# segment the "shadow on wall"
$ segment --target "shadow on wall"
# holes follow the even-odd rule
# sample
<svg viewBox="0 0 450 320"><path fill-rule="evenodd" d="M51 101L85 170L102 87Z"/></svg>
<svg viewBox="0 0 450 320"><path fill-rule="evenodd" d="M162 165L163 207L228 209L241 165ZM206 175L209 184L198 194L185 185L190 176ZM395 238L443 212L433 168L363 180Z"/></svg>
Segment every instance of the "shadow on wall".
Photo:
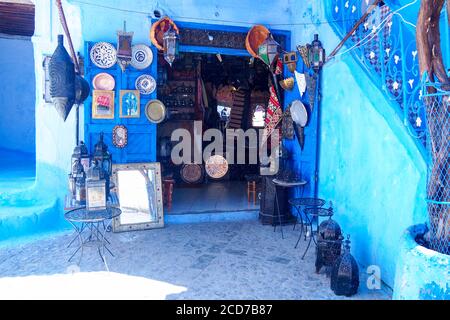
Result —
<svg viewBox="0 0 450 320"><path fill-rule="evenodd" d="M30 38L4 36L0 35L0 74L2 81L0 88L0 107L2 111L0 114L0 148L14 150L28 153L35 154L35 98L36 94L34 57L33 46Z"/></svg>

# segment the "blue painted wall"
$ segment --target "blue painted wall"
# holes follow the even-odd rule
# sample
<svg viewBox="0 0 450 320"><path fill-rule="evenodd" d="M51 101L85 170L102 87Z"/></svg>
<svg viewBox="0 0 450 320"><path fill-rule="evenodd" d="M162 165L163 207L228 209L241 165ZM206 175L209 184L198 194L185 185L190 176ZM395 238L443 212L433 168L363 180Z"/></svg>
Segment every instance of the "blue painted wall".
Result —
<svg viewBox="0 0 450 320"><path fill-rule="evenodd" d="M393 288L397 256L403 231L412 224L427 222L424 199L425 191L426 168L420 154L395 113L391 110L382 93L376 88L350 56L329 64L323 69L323 89L321 131L319 195L335 204L336 219L345 231L353 236L352 252L362 265L377 265L381 267L382 279ZM196 22L215 23L208 19L215 19L217 24L244 26L260 23L275 28L284 28L274 24L295 23L292 27L293 45L310 43L315 32L319 34L329 53L340 40L328 25L317 23L326 20L324 12L325 1L310 2L291 0L283 0L274 5L272 1L260 1L256 11L254 1L235 0L231 1L168 1L138 0L133 2L116 0L98 1L89 2L144 13L124 12L82 4L75 1L64 1L76 49L82 52L84 41L116 41L115 31L120 30L125 19L129 30L135 31L135 41L149 43L148 34L151 19L147 15L159 6L176 20ZM74 113L72 113L66 123L62 123L53 108L39 100L36 109L37 135L38 186L60 199L66 187L66 175L69 170L70 154L74 146ZM56 34L61 32L57 16L49 0L36 2L38 20L35 42L36 71L40 68L42 54L51 53L56 45ZM37 97L42 94L41 74L36 74ZM296 158L301 162L302 155L297 153Z"/></svg>
<svg viewBox="0 0 450 320"><path fill-rule="evenodd" d="M35 119L34 115L35 105L35 98L34 63L33 46L30 39L7 37L0 36L0 77L1 81L0 92L0 148L10 149L24 152L35 153Z"/></svg>
<svg viewBox="0 0 450 320"><path fill-rule="evenodd" d="M380 89L375 87L350 54L325 65L322 74L322 86L319 181L319 197L333 201L336 219L345 233L351 235L352 243L352 252L362 266L377 265L381 268L381 277L390 287L394 286L395 271L403 232L411 225L428 221L425 202L426 166L412 139L407 133L400 119L390 107ZM341 41L334 33L328 24L319 24L326 20L324 0L311 3L295 3L291 10L304 13L295 22L307 24L294 28L293 39L300 44L311 41L314 33L318 33L328 53Z"/></svg>

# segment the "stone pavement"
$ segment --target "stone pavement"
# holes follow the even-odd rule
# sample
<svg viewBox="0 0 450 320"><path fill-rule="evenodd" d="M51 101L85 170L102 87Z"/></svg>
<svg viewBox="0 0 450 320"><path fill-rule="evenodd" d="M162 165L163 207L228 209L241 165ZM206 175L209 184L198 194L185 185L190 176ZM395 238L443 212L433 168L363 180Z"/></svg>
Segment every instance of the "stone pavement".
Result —
<svg viewBox="0 0 450 320"><path fill-rule="evenodd" d="M41 297L47 297L42 291L42 284L47 282L50 289L50 279L57 277L59 285L64 287L61 281L70 281L74 271L80 276L85 275L84 290L89 298L110 297L115 298L186 299L345 299L334 295L330 288L330 280L323 271L319 274L315 274L314 262L315 256L314 248L310 249L304 261L300 259L307 242L302 241L298 249L294 249L299 231L292 231L292 227L285 227L285 240L281 239L279 228L275 234L271 226L262 226L258 221L234 222L170 225L164 229L116 234L108 234L115 257L107 256L107 261L111 274L121 278L120 285L113 286L95 285L95 271L104 283L105 268L95 248L86 248L80 266L66 262L76 246L67 249L67 245L74 236L70 231L17 246L0 246L0 292L4 292L1 298L9 298L3 289L24 286L28 288L23 294L27 297L32 297L32 284L35 283ZM391 299L390 291L385 289L372 291L367 289L362 271L359 293L351 299ZM125 284L139 283L142 295L137 291L127 294ZM60 298L73 296L63 290L57 293ZM161 289L160 284L168 290Z"/></svg>

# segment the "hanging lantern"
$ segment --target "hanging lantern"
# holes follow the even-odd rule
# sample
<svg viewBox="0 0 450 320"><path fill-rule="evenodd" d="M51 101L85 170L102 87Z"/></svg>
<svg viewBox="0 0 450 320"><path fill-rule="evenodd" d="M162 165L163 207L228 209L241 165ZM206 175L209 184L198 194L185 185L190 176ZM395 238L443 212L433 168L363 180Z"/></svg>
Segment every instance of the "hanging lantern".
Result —
<svg viewBox="0 0 450 320"><path fill-rule="evenodd" d="M72 171L71 169L72 175L75 171L77 162L80 161L82 165L85 172L89 169L90 163L90 158L87 147L86 146L82 140L80 144L75 147L71 158L72 167L71 165Z"/></svg>
<svg viewBox="0 0 450 320"><path fill-rule="evenodd" d="M359 269L356 261L350 253L350 235L345 242L344 252L336 261L333 266L331 277L331 288L337 296L338 295L351 296L357 293L359 285Z"/></svg>
<svg viewBox="0 0 450 320"><path fill-rule="evenodd" d="M86 199L86 194L85 181L86 175L85 177L85 172L81 163L81 161L77 161L75 167L75 171L76 172L72 173L72 178L74 179L75 185L75 200L80 204L81 204L85 203Z"/></svg>
<svg viewBox="0 0 450 320"><path fill-rule="evenodd" d="M107 183L105 177L106 175L102 167L100 167L98 161L94 161L93 166L90 167L87 173L86 180L86 208L90 211L101 210L106 209L107 199Z"/></svg>
<svg viewBox="0 0 450 320"><path fill-rule="evenodd" d="M343 238L341 229L338 223L331 218L333 210L330 203L330 218L320 224L318 234L317 244L316 251L316 260L315 264L316 268L316 273L318 273L323 266L328 267L332 267L334 263L339 257L341 254L341 250Z"/></svg>
<svg viewBox="0 0 450 320"><path fill-rule="evenodd" d="M125 72L126 68L131 64L132 56L132 41L134 32L126 32L126 22L124 22L124 27L123 31L118 31L117 34L118 38L117 47L117 57L118 63L122 71Z"/></svg>
<svg viewBox="0 0 450 320"><path fill-rule="evenodd" d="M50 93L53 102L59 114L65 122L75 101L75 67L68 53L64 47L64 39L63 35L58 35L58 45L50 60L49 66L50 88Z"/></svg>
<svg viewBox="0 0 450 320"><path fill-rule="evenodd" d="M90 86L88 82L82 77L80 75L76 75L75 78L75 99L74 104L78 105L82 105L89 95L90 93Z"/></svg>
<svg viewBox="0 0 450 320"><path fill-rule="evenodd" d="M266 40L259 46L258 53L259 58L267 65L270 67L274 64L273 63L277 58L280 52L279 50L280 46L274 39L271 33L270 32Z"/></svg>
<svg viewBox="0 0 450 320"><path fill-rule="evenodd" d="M99 166L103 169L105 176L107 191L106 190L108 197L109 195L110 183L110 179L112 172L112 156L108 150L108 146L104 143L104 135L102 131L100 134L100 138L99 142L95 145L95 149L93 157L93 160L98 162Z"/></svg>
<svg viewBox="0 0 450 320"><path fill-rule="evenodd" d="M177 32L173 29L172 25L170 25L169 29L165 32L163 37L164 55L164 59L168 62L171 67L178 53L179 40Z"/></svg>
<svg viewBox="0 0 450 320"><path fill-rule="evenodd" d="M318 38L318 34L314 34L314 39L311 45L309 52L309 60L310 64L314 70L316 72L320 71L325 61L325 51L321 43Z"/></svg>

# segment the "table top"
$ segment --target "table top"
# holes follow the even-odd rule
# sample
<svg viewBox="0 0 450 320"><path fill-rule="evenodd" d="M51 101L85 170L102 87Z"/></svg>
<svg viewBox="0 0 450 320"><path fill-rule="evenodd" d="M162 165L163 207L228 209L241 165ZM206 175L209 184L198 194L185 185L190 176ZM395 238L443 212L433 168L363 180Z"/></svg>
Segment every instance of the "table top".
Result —
<svg viewBox="0 0 450 320"><path fill-rule="evenodd" d="M289 200L289 203L294 206L305 206L318 207L322 207L326 202L325 200L318 198L294 198Z"/></svg>
<svg viewBox="0 0 450 320"><path fill-rule="evenodd" d="M65 219L72 222L78 222L91 223L100 222L118 217L122 212L119 208L115 207L108 207L102 210L90 211L85 208L80 208L74 209L68 212L64 215Z"/></svg>
<svg viewBox="0 0 450 320"><path fill-rule="evenodd" d="M307 214L314 216L327 217L331 217L333 214L333 210L330 208L311 207L312 208L308 208L304 209L304 213Z"/></svg>
<svg viewBox="0 0 450 320"><path fill-rule="evenodd" d="M285 187L294 187L303 186L307 184L307 181L302 180L298 181L284 181L276 179L273 179L272 181L275 185Z"/></svg>

